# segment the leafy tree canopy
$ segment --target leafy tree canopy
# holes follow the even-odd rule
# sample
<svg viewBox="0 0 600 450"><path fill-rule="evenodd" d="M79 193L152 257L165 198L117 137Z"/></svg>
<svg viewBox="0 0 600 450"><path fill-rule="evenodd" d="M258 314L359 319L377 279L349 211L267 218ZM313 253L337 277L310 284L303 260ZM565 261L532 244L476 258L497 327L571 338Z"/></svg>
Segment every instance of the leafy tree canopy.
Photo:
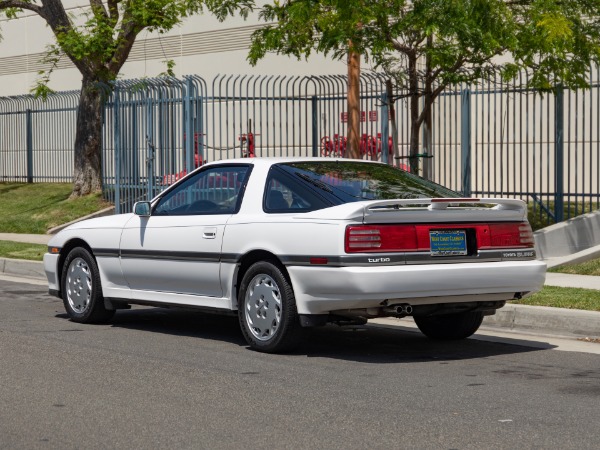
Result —
<svg viewBox="0 0 600 450"><path fill-rule="evenodd" d="M413 172L419 171L419 132L422 124L431 122L431 106L439 94L450 84L476 81L492 73L500 73L505 81L514 79L522 69L528 70L527 85L543 91L552 90L558 83L568 87L583 87L587 85L587 76L592 62L600 63L600 0L290 0L283 2L276 0L261 9L260 16L267 23L266 27L255 32L248 59L254 65L269 52L307 58L314 50L340 59L350 53L359 53L395 80L397 86L405 88L410 99L411 132L409 161ZM424 143L425 153L429 152L430 139Z"/></svg>
<svg viewBox="0 0 600 450"><path fill-rule="evenodd" d="M49 46L45 61L51 65L49 70L40 72L40 78L35 89L36 94L44 96L50 91L47 85L52 71L61 57L66 54L82 75L82 85L78 110L74 154L74 168L73 197L102 191L102 163L101 140L103 98L100 86L110 89L110 82L116 79L132 48L139 33L144 30L165 33L177 25L187 16L208 10L222 20L228 15L239 14L245 17L253 7L252 0L91 0L78 14L69 14L61 0L0 0L0 17L17 18L23 10L31 11L41 17L51 29L55 37L55 42ZM167 70L172 70L172 62L167 62Z"/></svg>
<svg viewBox="0 0 600 450"><path fill-rule="evenodd" d="M591 61L600 61L600 0L365 0L290 0L285 2L276 1L261 10L260 16L268 25L254 34L248 61L254 64L269 52L305 57L316 51L342 59L347 52L351 41L352 49L387 70L406 73L411 59L427 62L431 70L427 75L421 70L421 75L432 77L442 84L474 80L493 70L500 70L506 78L513 77L521 69L531 69L533 76L529 81L532 86L546 90L559 82L569 86L582 86ZM505 54L511 61L499 64L496 56Z"/></svg>

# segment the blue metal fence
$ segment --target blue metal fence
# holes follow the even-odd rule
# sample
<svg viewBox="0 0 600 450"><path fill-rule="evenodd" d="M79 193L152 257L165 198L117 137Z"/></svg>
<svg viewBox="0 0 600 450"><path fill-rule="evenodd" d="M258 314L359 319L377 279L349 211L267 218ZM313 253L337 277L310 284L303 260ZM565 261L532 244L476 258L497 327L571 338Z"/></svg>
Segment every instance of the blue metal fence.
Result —
<svg viewBox="0 0 600 450"><path fill-rule="evenodd" d="M0 98L0 181L43 182L68 182L72 180L73 162L73 150L77 107L79 96L78 90L49 95L46 101L29 96L8 97Z"/></svg>
<svg viewBox="0 0 600 450"><path fill-rule="evenodd" d="M117 205L117 211L129 211L136 200L153 197L162 189L205 162L230 158L270 156L310 156L343 154L347 129L345 109L345 77L328 77L242 76L222 75L214 79L209 90L205 81L197 76L186 77L182 80L167 78L118 82L106 107L104 184L107 197ZM364 158L391 160L389 154L380 152L381 142L388 142L388 121L381 120L388 113L383 101L384 80L374 74L362 77L361 89L362 129Z"/></svg>
<svg viewBox="0 0 600 450"><path fill-rule="evenodd" d="M129 211L136 200L151 197L186 173L204 162L236 157L344 155L347 130L346 92L347 82L345 76L273 76L221 75L208 83L198 76L119 81L105 106L103 169L105 196L116 204L118 213ZM600 207L600 126L600 89L596 70L592 70L591 89L577 91L561 90L545 95L518 87L520 82L507 86L495 79L485 80L475 86L464 86L446 90L436 101L432 119L431 148L423 149L431 157L420 160L420 173L439 183L468 195L519 197L534 204L543 221L557 221ZM72 160L78 92L52 94L46 102L28 96L0 98L0 181L72 181ZM405 96L396 102L397 136L392 136L384 78L374 73L361 76L361 147L363 157L406 166L409 149L409 103Z"/></svg>

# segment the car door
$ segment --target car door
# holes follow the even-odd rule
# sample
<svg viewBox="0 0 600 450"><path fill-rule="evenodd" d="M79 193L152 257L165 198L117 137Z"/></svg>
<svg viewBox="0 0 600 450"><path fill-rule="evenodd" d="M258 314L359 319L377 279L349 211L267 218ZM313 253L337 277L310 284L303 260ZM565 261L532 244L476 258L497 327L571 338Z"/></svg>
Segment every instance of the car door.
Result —
<svg viewBox="0 0 600 450"><path fill-rule="evenodd" d="M154 206L150 217L134 216L123 229L120 248L121 264L124 276L131 289L219 297L223 295L220 277L220 263L223 235L228 219L238 211L250 166L229 164L209 167L188 178L164 194Z"/></svg>

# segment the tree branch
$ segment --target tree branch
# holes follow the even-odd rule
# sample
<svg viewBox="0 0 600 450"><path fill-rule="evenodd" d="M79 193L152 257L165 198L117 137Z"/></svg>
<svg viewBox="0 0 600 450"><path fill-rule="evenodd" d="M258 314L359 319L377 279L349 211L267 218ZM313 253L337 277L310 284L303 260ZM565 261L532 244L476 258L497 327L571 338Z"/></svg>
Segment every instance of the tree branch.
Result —
<svg viewBox="0 0 600 450"><path fill-rule="evenodd" d="M115 23L117 23L119 17L118 4L122 1L120 0L108 0L107 4L110 17L111 20Z"/></svg>
<svg viewBox="0 0 600 450"><path fill-rule="evenodd" d="M97 17L108 18L108 14L104 5L101 0L90 0L90 4L93 14Z"/></svg>
<svg viewBox="0 0 600 450"><path fill-rule="evenodd" d="M135 25L129 14L125 11L122 23L122 28L117 38L118 46L113 56L106 66L111 73L118 73L128 57L138 34L144 28L137 25Z"/></svg>
<svg viewBox="0 0 600 450"><path fill-rule="evenodd" d="M42 7L34 4L22 1L16 0L7 0L3 1L0 1L0 10L11 8L15 8L28 10L34 12L42 17L46 19L43 13Z"/></svg>

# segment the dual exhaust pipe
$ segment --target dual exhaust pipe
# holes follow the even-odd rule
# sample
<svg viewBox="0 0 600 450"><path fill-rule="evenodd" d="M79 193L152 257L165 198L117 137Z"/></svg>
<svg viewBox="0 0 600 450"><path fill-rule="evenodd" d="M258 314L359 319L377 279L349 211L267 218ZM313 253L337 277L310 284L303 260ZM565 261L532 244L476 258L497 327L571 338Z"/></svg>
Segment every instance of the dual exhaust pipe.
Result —
<svg viewBox="0 0 600 450"><path fill-rule="evenodd" d="M405 317L411 315L413 312L413 307L409 304L398 304L396 305L391 305L383 308L383 311L388 315L399 317Z"/></svg>

